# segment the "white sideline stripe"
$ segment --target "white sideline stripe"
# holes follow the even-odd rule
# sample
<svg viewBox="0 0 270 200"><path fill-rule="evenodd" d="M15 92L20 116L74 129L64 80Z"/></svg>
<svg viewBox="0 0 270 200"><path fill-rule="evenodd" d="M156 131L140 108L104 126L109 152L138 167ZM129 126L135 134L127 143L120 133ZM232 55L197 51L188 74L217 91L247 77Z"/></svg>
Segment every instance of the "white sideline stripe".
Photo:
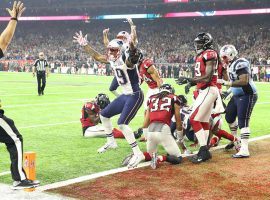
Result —
<svg viewBox="0 0 270 200"><path fill-rule="evenodd" d="M24 104L12 105L8 105L4 106L4 108L8 108L23 107L33 106L40 105L52 105L67 104L78 104L78 102L76 101L72 101L74 102L66 102L50 103L45 103L29 104Z"/></svg>
<svg viewBox="0 0 270 200"><path fill-rule="evenodd" d="M53 189L66 186L69 185L86 181L93 179L98 178L105 176L114 174L127 171L132 170L139 168L145 167L150 165L150 162L146 162L145 163L141 163L138 167L133 169L129 169L126 167L118 168L106 171L100 172L93 174L88 175L79 177L77 178L71 179L50 184L37 188L37 191L45 191L51 189ZM260 140L270 138L270 134L268 135L262 136L250 139L249 142L257 141ZM212 151L213 151L224 148L227 145L223 145L213 148ZM184 154L183 157L186 157Z"/></svg>
<svg viewBox="0 0 270 200"><path fill-rule="evenodd" d="M5 171L7 172L1 172L0 175L1 176L7 175L12 173L9 171Z"/></svg>

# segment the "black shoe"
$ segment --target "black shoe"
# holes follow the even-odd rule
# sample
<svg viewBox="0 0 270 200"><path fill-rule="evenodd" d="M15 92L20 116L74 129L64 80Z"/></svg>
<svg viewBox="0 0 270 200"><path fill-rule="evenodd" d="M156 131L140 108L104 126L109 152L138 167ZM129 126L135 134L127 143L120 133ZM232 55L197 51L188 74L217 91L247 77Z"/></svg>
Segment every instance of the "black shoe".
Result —
<svg viewBox="0 0 270 200"><path fill-rule="evenodd" d="M42 90L41 95L44 95L44 91L43 92Z"/></svg>
<svg viewBox="0 0 270 200"><path fill-rule="evenodd" d="M27 179L20 181L15 181L14 180L12 189L17 190L29 188L34 188L38 186L39 186L40 182L37 180L34 181Z"/></svg>
<svg viewBox="0 0 270 200"><path fill-rule="evenodd" d="M193 163L197 164L203 162L204 162L212 158L212 156L207 146L204 146L200 147L200 149L197 155L190 157L189 156L189 160Z"/></svg>
<svg viewBox="0 0 270 200"><path fill-rule="evenodd" d="M232 142L230 143L225 146L225 150L228 151L234 147L234 142Z"/></svg>
<svg viewBox="0 0 270 200"><path fill-rule="evenodd" d="M41 96L41 93L39 93L38 96Z"/></svg>

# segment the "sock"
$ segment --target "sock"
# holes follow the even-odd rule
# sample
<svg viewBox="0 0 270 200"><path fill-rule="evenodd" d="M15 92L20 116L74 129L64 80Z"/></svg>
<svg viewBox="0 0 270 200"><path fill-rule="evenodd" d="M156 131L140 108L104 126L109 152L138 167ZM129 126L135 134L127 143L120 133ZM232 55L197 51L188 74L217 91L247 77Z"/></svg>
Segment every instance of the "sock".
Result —
<svg viewBox="0 0 270 200"><path fill-rule="evenodd" d="M145 161L150 161L152 159L151 155L147 152L143 152L143 153L145 157Z"/></svg>
<svg viewBox="0 0 270 200"><path fill-rule="evenodd" d="M205 135L205 131L202 129L198 130L200 131L195 132L195 134L199 143L200 146L206 146L207 145L207 141Z"/></svg>
<svg viewBox="0 0 270 200"><path fill-rule="evenodd" d="M136 155L141 154L141 152L139 146L138 146L133 132L129 126L124 124L120 124L122 125L119 125L120 130L122 131L125 137L125 138L130 145L135 156Z"/></svg>
<svg viewBox="0 0 270 200"><path fill-rule="evenodd" d="M219 137L222 137L229 140L233 142L234 141L236 140L236 137L233 135L224 130L222 130L220 129L217 133L216 135Z"/></svg>
<svg viewBox="0 0 270 200"><path fill-rule="evenodd" d="M241 131L241 150L244 149L242 150L247 150L248 152L248 142L250 134L250 130L249 127L244 127L246 128L241 128L240 133Z"/></svg>
<svg viewBox="0 0 270 200"><path fill-rule="evenodd" d="M115 142L115 140L113 136L112 129L113 131L112 124L110 118L105 118L107 117L100 116L100 119L104 128L107 139L107 142Z"/></svg>
<svg viewBox="0 0 270 200"><path fill-rule="evenodd" d="M231 130L232 135L237 136L238 123L236 119L235 122L234 122L230 124L229 123L230 132Z"/></svg>
<svg viewBox="0 0 270 200"><path fill-rule="evenodd" d="M205 122L201 122L203 128L205 133L205 138L208 144L209 136L209 131L210 127L209 123Z"/></svg>

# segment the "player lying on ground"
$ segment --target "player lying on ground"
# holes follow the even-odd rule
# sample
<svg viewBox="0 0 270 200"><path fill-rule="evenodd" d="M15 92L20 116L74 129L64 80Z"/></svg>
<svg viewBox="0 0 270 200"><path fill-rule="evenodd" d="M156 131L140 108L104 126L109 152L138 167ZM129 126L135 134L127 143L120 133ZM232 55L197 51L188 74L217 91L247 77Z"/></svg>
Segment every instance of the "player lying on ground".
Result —
<svg viewBox="0 0 270 200"><path fill-rule="evenodd" d="M95 98L95 100L85 103L82 109L82 116L80 120L82 125L83 135L85 137L106 137L105 128L101 125L97 124L101 123L100 118L100 113L110 102L109 98L106 94L100 93ZM119 130L115 128L113 130L113 134L114 138L124 138L124 137L123 133Z"/></svg>
<svg viewBox="0 0 270 200"><path fill-rule="evenodd" d="M250 129L249 125L250 117L258 97L256 87L253 81L250 65L249 61L244 58L238 58L238 53L236 49L233 45L224 45L220 51L220 55L224 63L227 67L227 69L229 76L229 81L227 81L219 78L219 82L226 86L231 86L230 90L234 96L230 100L227 106L225 118L233 134L237 135L238 124L241 134L241 147L239 152L233 155L234 158L244 158L249 157L248 140L250 136ZM238 123L237 122L236 118L238 119Z"/></svg>
<svg viewBox="0 0 270 200"><path fill-rule="evenodd" d="M198 154L189 159L194 163L200 163L208 160L212 158L211 154L208 149L207 144L208 139L209 135L209 121L213 106L219 94L218 90L216 86L217 78L218 54L213 48L213 40L212 36L208 33L199 33L195 39L194 43L197 54L196 58L195 71L195 77L193 78L180 77L176 82L180 85L190 82L196 83L199 94L195 101L193 105L191 114L190 118L190 122L193 129L198 140L200 147Z"/></svg>
<svg viewBox="0 0 270 200"><path fill-rule="evenodd" d="M145 161L153 160L151 162L151 166L154 170L156 168L158 163L166 161L172 164L180 164L182 160L181 153L179 148L176 142L171 133L170 129L171 119L173 115L175 115L176 123L176 128L179 135L182 135L182 123L180 117L180 103L178 99L174 94L174 90L171 85L167 84L163 84L160 88L160 92L157 94L150 97L147 103L148 107L145 118L143 127L148 128L147 141L147 152L144 151ZM168 154L167 156L158 156L157 153L158 145L162 145L165 150ZM128 161L129 157L127 157L123 162L123 166Z"/></svg>
<svg viewBox="0 0 270 200"><path fill-rule="evenodd" d="M83 36L81 32L75 34L74 38L77 43L84 48L85 52L87 53L97 61L103 63L110 64L114 72L116 80L123 90L123 93L110 103L106 108L101 111L100 116L101 121L106 133L107 137L107 141L105 145L98 149L98 152L101 153L111 149L117 148L117 144L113 136L112 131L112 123L110 118L116 115L121 114L117 122L120 129L123 133L127 141L130 145L134 154L130 161L128 165L129 168L137 166L139 162L143 160L144 156L136 142L132 129L128 125L135 116L137 112L141 106L143 102L144 96L142 91L139 85L139 76L136 63L137 64L140 56L132 41L128 49L123 48L123 41L116 39L112 40L108 45L107 50L107 55L103 55L99 53L90 46L87 40L87 36Z"/></svg>

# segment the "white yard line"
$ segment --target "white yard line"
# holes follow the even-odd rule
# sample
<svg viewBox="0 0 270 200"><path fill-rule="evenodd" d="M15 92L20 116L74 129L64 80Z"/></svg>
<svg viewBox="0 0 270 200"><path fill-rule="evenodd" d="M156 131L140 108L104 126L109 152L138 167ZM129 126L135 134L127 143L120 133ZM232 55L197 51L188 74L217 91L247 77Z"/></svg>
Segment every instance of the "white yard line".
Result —
<svg viewBox="0 0 270 200"><path fill-rule="evenodd" d="M5 171L7 172L1 172L0 175L1 176L7 175L12 173L9 171Z"/></svg>
<svg viewBox="0 0 270 200"><path fill-rule="evenodd" d="M76 121L62 122L57 123L45 124L32 125L28 126L21 127L17 128L20 129L18 130L23 129L35 128L42 127L53 126L62 125L76 123L80 123L79 119Z"/></svg>
<svg viewBox="0 0 270 200"><path fill-rule="evenodd" d="M23 107L27 107L31 106L32 108L32 106L43 105L53 105L68 104L78 104L78 101L75 101L71 102L65 102L49 103L45 103L29 104L25 104L9 105L5 105L4 108L10 108Z"/></svg>
<svg viewBox="0 0 270 200"><path fill-rule="evenodd" d="M100 172L93 174L88 175L79 177L77 178L71 179L64 181L54 183L39 187L38 189L37 187L37 191L45 191L51 189L53 189L69 185L98 178L109 175L116 174L116 173L128 171L133 169L129 169L126 167L121 167L123 168L118 168L106 171ZM257 141L260 140L270 138L270 134L268 135L262 136L250 139L249 142ZM150 165L150 162L144 162L146 163L142 163L136 168L135 169L145 167ZM210 151L213 151L224 148L227 145L223 145L214 148ZM185 157L187 156L182 156Z"/></svg>

